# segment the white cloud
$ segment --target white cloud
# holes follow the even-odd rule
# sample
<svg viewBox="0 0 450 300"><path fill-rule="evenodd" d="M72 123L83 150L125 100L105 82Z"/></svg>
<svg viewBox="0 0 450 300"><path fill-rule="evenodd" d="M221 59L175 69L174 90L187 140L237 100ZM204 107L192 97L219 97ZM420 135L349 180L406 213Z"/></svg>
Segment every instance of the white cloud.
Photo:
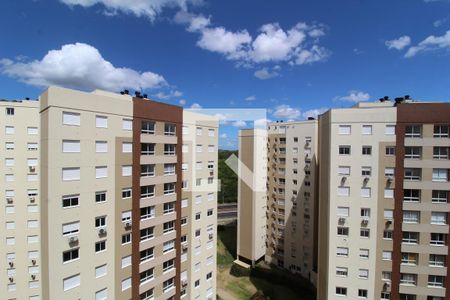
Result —
<svg viewBox="0 0 450 300"><path fill-rule="evenodd" d="M254 121L254 128L258 128L265 129L267 128L267 123L271 122L271 120L267 119L263 118L265 119L258 119Z"/></svg>
<svg viewBox="0 0 450 300"><path fill-rule="evenodd" d="M433 22L433 26L435 27L439 27L445 24L450 18L450 14L445 17L441 19L439 19Z"/></svg>
<svg viewBox="0 0 450 300"><path fill-rule="evenodd" d="M450 30L448 30L444 35L440 36L435 36L433 35L429 36L422 41L417 45L410 48L408 50L405 55L406 58L410 58L415 56L416 55L421 52L428 52L440 50L450 50Z"/></svg>
<svg viewBox="0 0 450 300"><path fill-rule="evenodd" d="M300 109L296 108L292 108L291 106L286 104L281 104L283 105L276 106L274 111L273 114L275 117L289 119L289 120L298 118L301 114L301 113Z"/></svg>
<svg viewBox="0 0 450 300"><path fill-rule="evenodd" d="M322 107L323 108L313 109L309 110L302 113L302 117L306 119L309 117L317 118L320 115L328 110L328 108Z"/></svg>
<svg viewBox="0 0 450 300"><path fill-rule="evenodd" d="M197 103L193 103L190 107L192 109L200 109L203 107L201 105Z"/></svg>
<svg viewBox="0 0 450 300"><path fill-rule="evenodd" d="M370 96L368 93L361 91L355 90L353 90L349 92L349 95L345 96L338 96L333 99L335 100L339 100L353 102L360 102L369 100Z"/></svg>
<svg viewBox="0 0 450 300"><path fill-rule="evenodd" d="M159 99L169 99L173 98L180 97L184 94L183 93L177 90L172 90L168 92L170 93L159 92L156 94L154 96Z"/></svg>
<svg viewBox="0 0 450 300"><path fill-rule="evenodd" d="M151 72L145 72L141 73L132 69L115 67L112 63L104 59L98 50L94 47L90 45L81 43L63 45L62 48L57 50L51 50L40 60L36 60L28 63L4 59L0 61L0 72L8 76L30 85L43 87L54 85L85 90L100 89L115 91L126 88L138 90L159 87L167 84L165 80L161 75Z"/></svg>
<svg viewBox="0 0 450 300"><path fill-rule="evenodd" d="M411 44L411 39L409 36L405 35L398 38L399 39L387 40L385 43L389 50L390 49L402 50L403 49Z"/></svg>
<svg viewBox="0 0 450 300"><path fill-rule="evenodd" d="M227 134L226 133L222 133L221 135L220 133L220 138L225 139L227 138Z"/></svg>
<svg viewBox="0 0 450 300"><path fill-rule="evenodd" d="M231 125L235 127L243 127L247 126L247 123L245 121L241 120L237 120L235 121L231 124Z"/></svg>
<svg viewBox="0 0 450 300"><path fill-rule="evenodd" d="M254 64L272 62L287 62L293 65L311 63L325 60L329 56L330 51L322 47L318 46L319 38L325 34L325 29L323 25L310 25L303 23L298 23L290 29L285 30L277 23L271 23L261 26L257 35L253 38L247 30L230 31L224 27L216 27L211 24L211 18L200 15L196 15L185 12L179 12L174 19L176 23L187 25L187 31L199 33L200 35L197 45L203 49L224 55L227 59L237 61L239 65L251 66Z"/></svg>
<svg viewBox="0 0 450 300"><path fill-rule="evenodd" d="M146 17L153 21L157 15L161 13L163 9L173 7L180 8L185 10L189 4L198 4L202 2L201 0L60 0L60 2L70 6L74 6L91 7L95 5L102 5L104 8L104 14L112 16L116 15L119 12L126 14L131 14L140 17Z"/></svg>
<svg viewBox="0 0 450 300"><path fill-rule="evenodd" d="M259 79L264 80L276 77L280 76L279 75L279 73L275 71L271 71L267 68L263 68L259 70L256 70L253 75Z"/></svg>
<svg viewBox="0 0 450 300"><path fill-rule="evenodd" d="M180 105L184 106L186 104L186 100L184 99L180 99L179 102Z"/></svg>
<svg viewBox="0 0 450 300"><path fill-rule="evenodd" d="M245 98L246 101L252 101L256 100L256 96L252 95L250 96Z"/></svg>

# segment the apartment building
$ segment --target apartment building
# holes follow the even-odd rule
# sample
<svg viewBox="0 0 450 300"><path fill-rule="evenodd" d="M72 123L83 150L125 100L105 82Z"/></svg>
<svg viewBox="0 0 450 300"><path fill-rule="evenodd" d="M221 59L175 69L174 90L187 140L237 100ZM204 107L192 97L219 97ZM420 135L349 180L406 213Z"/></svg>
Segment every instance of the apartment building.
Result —
<svg viewBox="0 0 450 300"><path fill-rule="evenodd" d="M295 274L299 274L314 283L316 279L317 259L317 246L315 234L317 187L317 135L318 125L317 120L311 119L306 121L296 122L269 123L267 130L240 130L240 158L242 163L253 172L253 181L255 185L252 189L245 181L243 168L239 169L238 220L238 259L253 265L262 256L266 262L288 270ZM257 187L262 185L266 187L262 190Z"/></svg>
<svg viewBox="0 0 450 300"><path fill-rule="evenodd" d="M238 260L252 266L257 262L264 259L266 251L266 228L267 220L266 216L267 200L267 189L266 185L267 175L267 131L262 129L244 129L239 131L239 143L238 186L237 252L237 256Z"/></svg>
<svg viewBox="0 0 450 300"><path fill-rule="evenodd" d="M1 102L6 118L0 118L5 134L5 147L0 151L6 185L1 191L4 200L6 229L1 231L7 244L2 262L6 268L1 281L8 299L144 299L212 299L216 287L215 270L216 232L218 119L197 113L183 112L183 108L149 100L139 95L132 97L126 93L116 94L97 90L90 93L51 87L40 96L40 101ZM204 162L205 170L184 172L184 162ZM205 134L193 138L183 135L188 127L204 129Z"/></svg>
<svg viewBox="0 0 450 300"><path fill-rule="evenodd" d="M361 103L350 109L333 109L323 114L319 120L320 169L319 218L318 234L319 248L318 299L366 299L439 300L450 299L448 257L449 253L447 241L449 232L448 220L450 208L448 203L449 183L449 146L450 103L422 103L399 99L395 102L383 101L376 103Z"/></svg>
<svg viewBox="0 0 450 300"><path fill-rule="evenodd" d="M39 175L40 171L39 164L39 103L35 101L24 100L22 101L0 101L0 140L2 144L0 150L0 175L2 183L0 188L1 210L1 219L3 223L0 227L0 234L2 242L0 249L0 293L3 299L25 299L36 300L41 299L40 221L40 211Z"/></svg>

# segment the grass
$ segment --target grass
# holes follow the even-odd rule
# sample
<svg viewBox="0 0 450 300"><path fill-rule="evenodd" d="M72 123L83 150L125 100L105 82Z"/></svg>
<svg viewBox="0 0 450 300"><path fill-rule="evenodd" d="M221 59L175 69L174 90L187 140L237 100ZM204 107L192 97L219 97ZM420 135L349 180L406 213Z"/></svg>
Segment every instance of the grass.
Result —
<svg viewBox="0 0 450 300"><path fill-rule="evenodd" d="M308 300L316 298L309 291L301 290L297 287L290 287L286 285L278 284L262 278L250 276L245 276L237 277L229 273L236 254L236 226L227 226L219 228L218 233L218 242L217 249L218 281L217 279L218 288L223 290L230 294L239 300L247 300L258 291L261 291L272 300ZM274 276L281 275L284 271L275 268L273 271Z"/></svg>

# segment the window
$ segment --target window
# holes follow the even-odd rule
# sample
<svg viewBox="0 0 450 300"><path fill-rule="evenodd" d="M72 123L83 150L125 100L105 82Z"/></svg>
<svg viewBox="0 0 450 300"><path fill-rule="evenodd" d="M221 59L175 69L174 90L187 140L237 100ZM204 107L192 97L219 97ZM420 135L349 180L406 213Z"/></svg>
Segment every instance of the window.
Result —
<svg viewBox="0 0 450 300"><path fill-rule="evenodd" d="M429 275L428 278L428 286L431 287L444 287L444 276L433 275Z"/></svg>
<svg viewBox="0 0 450 300"><path fill-rule="evenodd" d="M393 146L386 146L385 149L385 155L388 156L394 156L395 154L395 147Z"/></svg>
<svg viewBox="0 0 450 300"><path fill-rule="evenodd" d="M392 278L392 273L389 271L383 271L382 274L382 280L385 281L390 282Z"/></svg>
<svg viewBox="0 0 450 300"><path fill-rule="evenodd" d="M199 237L201 234L201 230L199 229L198 228L195 232L195 237Z"/></svg>
<svg viewBox="0 0 450 300"><path fill-rule="evenodd" d="M392 260L392 251L383 251L382 254L382 259L385 260Z"/></svg>
<svg viewBox="0 0 450 300"><path fill-rule="evenodd" d="M389 292L381 292L381 294L380 299L383 300L389 300L391 299L390 294Z"/></svg>
<svg viewBox="0 0 450 300"><path fill-rule="evenodd" d="M128 176L132 176L132 166L130 165L124 165L126 166L122 166L122 176L126 177Z"/></svg>
<svg viewBox="0 0 450 300"><path fill-rule="evenodd" d="M164 175L175 175L175 172L176 164L164 164Z"/></svg>
<svg viewBox="0 0 450 300"><path fill-rule="evenodd" d="M371 196L371 188L361 188L361 197L366 198L372 197Z"/></svg>
<svg viewBox="0 0 450 300"><path fill-rule="evenodd" d="M208 151L209 153L213 153L215 150L215 146L213 145L208 145Z"/></svg>
<svg viewBox="0 0 450 300"><path fill-rule="evenodd" d="M402 273L400 275L400 284L411 285L416 285L417 281L417 276L416 274Z"/></svg>
<svg viewBox="0 0 450 300"><path fill-rule="evenodd" d="M106 116L96 116L96 127L99 128L107 128L108 126L108 120Z"/></svg>
<svg viewBox="0 0 450 300"><path fill-rule="evenodd" d="M413 232L403 231L402 234L402 243L413 244L418 244L419 240L419 233L417 232Z"/></svg>
<svg viewBox="0 0 450 300"><path fill-rule="evenodd" d="M15 163L15 162L14 158L5 158L5 166L9 167L13 167Z"/></svg>
<svg viewBox="0 0 450 300"><path fill-rule="evenodd" d="M140 208L140 219L142 220L149 219L155 217L155 207L153 206L147 206L149 207L144 207Z"/></svg>
<svg viewBox="0 0 450 300"><path fill-rule="evenodd" d="M189 151L189 146L187 144L183 144L182 147L182 153L188 153Z"/></svg>
<svg viewBox="0 0 450 300"><path fill-rule="evenodd" d="M339 125L338 134L343 135L347 135L351 134L351 125Z"/></svg>
<svg viewBox="0 0 450 300"><path fill-rule="evenodd" d="M432 181L444 182L448 181L448 169L438 168L434 168L432 174Z"/></svg>
<svg viewBox="0 0 450 300"><path fill-rule="evenodd" d="M166 123L164 127L164 135L169 136L175 136L176 134L176 125L174 124L170 124Z"/></svg>
<svg viewBox="0 0 450 300"><path fill-rule="evenodd" d="M345 247L337 247L336 254L337 256L344 257L348 257L349 251L349 249Z"/></svg>
<svg viewBox="0 0 450 300"><path fill-rule="evenodd" d="M405 137L408 138L420 138L421 136L422 126L420 125L407 125L405 129Z"/></svg>
<svg viewBox="0 0 450 300"><path fill-rule="evenodd" d="M5 149L8 150L14 150L15 146L13 142L6 142L5 145Z"/></svg>
<svg viewBox="0 0 450 300"><path fill-rule="evenodd" d="M155 144L153 143L141 143L141 155L154 155L155 153Z"/></svg>
<svg viewBox="0 0 450 300"><path fill-rule="evenodd" d="M363 166L361 170L361 174L363 177L367 177L371 176L371 167L367 166Z"/></svg>
<svg viewBox="0 0 450 300"><path fill-rule="evenodd" d="M75 248L77 249L73 249L63 252L62 256L63 258L63 263L69 262L75 260L77 260L79 257L79 248Z"/></svg>
<svg viewBox="0 0 450 300"><path fill-rule="evenodd" d="M442 233L431 233L431 236L430 245L439 246L443 246L447 244L447 235Z"/></svg>
<svg viewBox="0 0 450 300"><path fill-rule="evenodd" d="M208 129L208 136L210 137L214 137L215 135L215 130L213 129Z"/></svg>
<svg viewBox="0 0 450 300"><path fill-rule="evenodd" d="M406 223L419 223L420 221L420 212L418 211L410 211L404 210L403 213L403 222Z"/></svg>
<svg viewBox="0 0 450 300"><path fill-rule="evenodd" d="M368 279L369 274L369 270L367 269L359 269L358 272L358 277L364 279Z"/></svg>
<svg viewBox="0 0 450 300"><path fill-rule="evenodd" d="M107 153L108 151L108 145L107 141L96 141L95 144L96 149L96 153Z"/></svg>
<svg viewBox="0 0 450 300"><path fill-rule="evenodd" d="M164 242L163 245L163 253L165 253L174 249L175 248L175 244L174 240L172 240L170 241Z"/></svg>
<svg viewBox="0 0 450 300"><path fill-rule="evenodd" d="M414 189L404 189L404 199L403 197L404 202L420 202L420 190Z"/></svg>
<svg viewBox="0 0 450 300"><path fill-rule="evenodd" d="M63 290L66 291L70 290L79 286L80 286L80 274L77 274L63 279Z"/></svg>
<svg viewBox="0 0 450 300"><path fill-rule="evenodd" d="M5 129L5 134L13 134L15 133L15 129L14 126L6 126Z"/></svg>
<svg viewBox="0 0 450 300"><path fill-rule="evenodd" d="M196 151L197 153L201 153L202 151L202 145L201 144L197 144L196 147Z"/></svg>
<svg viewBox="0 0 450 300"><path fill-rule="evenodd" d="M65 153L79 153L80 151L80 141L78 140L63 140L62 143L62 151Z"/></svg>
<svg viewBox="0 0 450 300"><path fill-rule="evenodd" d="M165 183L164 186L164 195L170 195L175 193L175 183Z"/></svg>
<svg viewBox="0 0 450 300"><path fill-rule="evenodd" d="M440 138L449 137L449 125L434 125L434 130L433 137Z"/></svg>
<svg viewBox="0 0 450 300"><path fill-rule="evenodd" d="M372 153L372 147L370 146L362 146L362 155L371 155Z"/></svg>
<svg viewBox="0 0 450 300"><path fill-rule="evenodd" d="M65 125L80 126L80 115L79 113L63 112L63 124Z"/></svg>
<svg viewBox="0 0 450 300"><path fill-rule="evenodd" d="M448 201L448 191L440 190L433 190L432 193L432 203L447 203Z"/></svg>
<svg viewBox="0 0 450 300"><path fill-rule="evenodd" d="M195 214L195 220L200 220L201 216L201 213L199 212Z"/></svg>
<svg viewBox="0 0 450 300"><path fill-rule="evenodd" d="M350 188L348 187L338 187L338 196L349 196L350 194Z"/></svg>
<svg viewBox="0 0 450 300"><path fill-rule="evenodd" d="M338 175L349 176L350 174L350 167L348 166L339 166L338 169Z"/></svg>
<svg viewBox="0 0 450 300"><path fill-rule="evenodd" d="M366 228L360 228L360 237L369 238L370 236L370 229Z"/></svg>
<svg viewBox="0 0 450 300"><path fill-rule="evenodd" d="M172 156L176 154L176 145L174 144L164 144L164 155Z"/></svg>
<svg viewBox="0 0 450 300"><path fill-rule="evenodd" d="M122 279L121 286L121 290L124 291L130 288L131 288L131 277L127 278L123 280Z"/></svg>
<svg viewBox="0 0 450 300"><path fill-rule="evenodd" d="M346 296L347 294L347 288L343 287L336 287L336 295Z"/></svg>
<svg viewBox="0 0 450 300"><path fill-rule="evenodd" d="M394 198L394 189L386 188L384 190L384 198L390 199Z"/></svg>
<svg viewBox="0 0 450 300"><path fill-rule="evenodd" d="M107 167L105 166L97 166L96 168L95 166L95 170L96 178L98 179L102 178L106 178L108 175L107 171Z"/></svg>
<svg viewBox="0 0 450 300"><path fill-rule="evenodd" d="M405 158L408 159L420 159L422 154L422 147L417 147L407 146L409 147L405 147Z"/></svg>
<svg viewBox="0 0 450 300"><path fill-rule="evenodd" d="M80 168L63 168L62 171L62 180L65 181L73 181L80 180Z"/></svg>
<svg viewBox="0 0 450 300"><path fill-rule="evenodd" d="M200 280L196 280L194 283L195 288L199 287L200 285Z"/></svg>
<svg viewBox="0 0 450 300"><path fill-rule="evenodd" d="M187 217L183 217L181 220L181 224L182 226L187 224Z"/></svg>
<svg viewBox="0 0 450 300"><path fill-rule="evenodd" d="M371 135L372 133L372 125L363 125L362 128L362 134L365 135Z"/></svg>
<svg viewBox="0 0 450 300"><path fill-rule="evenodd" d="M96 292L95 296L95 300L107 300L107 288L105 288L101 290Z"/></svg>
<svg viewBox="0 0 450 300"><path fill-rule="evenodd" d="M337 276L346 277L348 276L348 268L344 267L336 267L336 274Z"/></svg>
<svg viewBox="0 0 450 300"><path fill-rule="evenodd" d="M201 127L197 127L196 130L196 134L197 136L201 136L203 133L203 131Z"/></svg>
<svg viewBox="0 0 450 300"><path fill-rule="evenodd" d="M146 198L153 197L154 195L154 190L155 186L154 185L150 185L148 186L141 186L141 198Z"/></svg>
<svg viewBox="0 0 450 300"><path fill-rule="evenodd" d="M62 197L62 207L65 208L75 207L79 206L79 195L67 195Z"/></svg>
<svg viewBox="0 0 450 300"><path fill-rule="evenodd" d="M171 202L167 203L164 203L163 209L163 213L166 214L171 213L175 211L175 202Z"/></svg>
<svg viewBox="0 0 450 300"><path fill-rule="evenodd" d="M349 146L339 146L339 154L342 155L350 155L351 153L351 147Z"/></svg>
<svg viewBox="0 0 450 300"><path fill-rule="evenodd" d="M358 292L358 297L361 298L367 298L368 294L368 291L364 289L359 289Z"/></svg>
<svg viewBox="0 0 450 300"><path fill-rule="evenodd" d="M121 264L121 268L125 268L131 265L131 255L127 255L129 256L122 257Z"/></svg>
<svg viewBox="0 0 450 300"><path fill-rule="evenodd" d="M174 267L174 259L170 259L172 260L169 260L165 262L163 262L163 272L166 272L172 270Z"/></svg>
<svg viewBox="0 0 450 300"><path fill-rule="evenodd" d="M446 260L444 255L430 254L429 257L429 265L435 267L443 267L445 266L445 262Z"/></svg>
<svg viewBox="0 0 450 300"><path fill-rule="evenodd" d="M168 291L169 290L174 287L174 278L171 278L163 282L163 291L164 293Z"/></svg>
<svg viewBox="0 0 450 300"><path fill-rule="evenodd" d="M391 230L384 230L383 233L383 239L388 240L392 240L393 236L393 231Z"/></svg>
<svg viewBox="0 0 450 300"><path fill-rule="evenodd" d="M150 300L154 299L153 296L153 288L149 290L148 290L145 292L141 294L140 293L140 298L138 299L143 300Z"/></svg>
<svg viewBox="0 0 450 300"><path fill-rule="evenodd" d="M432 212L431 215L431 224L446 225L447 223L447 212Z"/></svg>
<svg viewBox="0 0 450 300"><path fill-rule="evenodd" d="M421 169L419 168L405 168L404 173L404 178L405 180L416 181L420 181L421 179Z"/></svg>
<svg viewBox="0 0 450 300"><path fill-rule="evenodd" d="M78 234L80 230L80 222L78 221L76 222L75 222L64 224L62 226L62 234L63 236L67 236L71 235Z"/></svg>
<svg viewBox="0 0 450 300"><path fill-rule="evenodd" d="M184 208L188 207L188 199L182 199L182 208Z"/></svg>
<svg viewBox="0 0 450 300"><path fill-rule="evenodd" d="M124 199L131 198L132 196L132 189L130 188L126 188L122 189L122 198Z"/></svg>
<svg viewBox="0 0 450 300"><path fill-rule="evenodd" d="M337 235L340 236L348 236L349 234L349 228L347 227L339 227L341 226L337 227Z"/></svg>
<svg viewBox="0 0 450 300"><path fill-rule="evenodd" d="M153 277L153 267L152 269L146 270L140 273L140 283L142 284L147 281L153 279L154 275Z"/></svg>
<svg viewBox="0 0 450 300"><path fill-rule="evenodd" d="M155 165L153 164L143 164L145 165L141 165L141 177L147 177L154 176L155 174Z"/></svg>
<svg viewBox="0 0 450 300"><path fill-rule="evenodd" d="M99 216L101 217L96 217L95 220L95 228L101 228L106 227L106 216Z"/></svg>
<svg viewBox="0 0 450 300"><path fill-rule="evenodd" d="M387 167L386 166L385 171L384 173L385 177L392 178L394 177L395 168L391 167Z"/></svg>
<svg viewBox="0 0 450 300"><path fill-rule="evenodd" d="M101 192L96 192L95 195L95 202L97 203L106 202L107 198L106 195L106 191L99 191Z"/></svg>
<svg viewBox="0 0 450 300"><path fill-rule="evenodd" d="M155 123L153 122L147 121L143 121L141 124L141 133L146 134L154 134L155 132Z"/></svg>
<svg viewBox="0 0 450 300"><path fill-rule="evenodd" d="M207 212L207 216L212 216L213 214L213 209L208 209Z"/></svg>
<svg viewBox="0 0 450 300"><path fill-rule="evenodd" d="M388 135L395 135L395 125L386 125L385 130L385 134Z"/></svg>
<svg viewBox="0 0 450 300"><path fill-rule="evenodd" d="M33 151L38 150L38 144L36 143L27 143L27 146L28 150Z"/></svg>
<svg viewBox="0 0 450 300"><path fill-rule="evenodd" d="M150 248L140 251L140 262L146 261L152 259L154 256L154 247Z"/></svg>
<svg viewBox="0 0 450 300"><path fill-rule="evenodd" d="M6 111L6 115L14 115L14 108L10 107L6 107L5 110Z"/></svg>
<svg viewBox="0 0 450 300"><path fill-rule="evenodd" d="M403 253L401 254L402 256L401 262L402 264L413 265L417 265L418 259L418 254L416 253Z"/></svg>
<svg viewBox="0 0 450 300"><path fill-rule="evenodd" d="M127 222L131 221L132 217L132 215L131 210L127 211L122 212L122 222Z"/></svg>
<svg viewBox="0 0 450 300"><path fill-rule="evenodd" d="M433 158L436 159L449 159L449 147L433 147Z"/></svg>
<svg viewBox="0 0 450 300"><path fill-rule="evenodd" d="M128 244L131 243L131 233L127 233L127 234L122 235L122 245Z"/></svg>
<svg viewBox="0 0 450 300"><path fill-rule="evenodd" d="M132 148L133 144L130 142L123 142L122 145L122 152L125 153L132 153Z"/></svg>
<svg viewBox="0 0 450 300"><path fill-rule="evenodd" d="M150 239L154 237L154 227L148 227L150 228L145 228L140 230L140 241L144 241Z"/></svg>

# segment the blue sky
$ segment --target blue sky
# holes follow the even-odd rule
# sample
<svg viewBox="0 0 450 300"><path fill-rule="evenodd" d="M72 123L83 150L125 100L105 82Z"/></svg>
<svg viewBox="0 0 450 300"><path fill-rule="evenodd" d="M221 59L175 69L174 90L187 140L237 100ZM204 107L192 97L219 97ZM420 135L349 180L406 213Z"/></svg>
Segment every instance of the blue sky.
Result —
<svg viewBox="0 0 450 300"><path fill-rule="evenodd" d="M268 110L267 119L301 119L332 107L348 107L359 101L373 101L385 95L393 97L409 94L415 99L450 101L450 0L390 0L368 1L356 0L274 1L149 0L5 0L0 2L0 98L13 99L28 97L35 98L50 84L88 90L99 88L118 91L124 88L142 90L154 99L174 104L207 108L264 108ZM243 122L229 122L222 129L221 148L236 148L236 128L250 125Z"/></svg>

